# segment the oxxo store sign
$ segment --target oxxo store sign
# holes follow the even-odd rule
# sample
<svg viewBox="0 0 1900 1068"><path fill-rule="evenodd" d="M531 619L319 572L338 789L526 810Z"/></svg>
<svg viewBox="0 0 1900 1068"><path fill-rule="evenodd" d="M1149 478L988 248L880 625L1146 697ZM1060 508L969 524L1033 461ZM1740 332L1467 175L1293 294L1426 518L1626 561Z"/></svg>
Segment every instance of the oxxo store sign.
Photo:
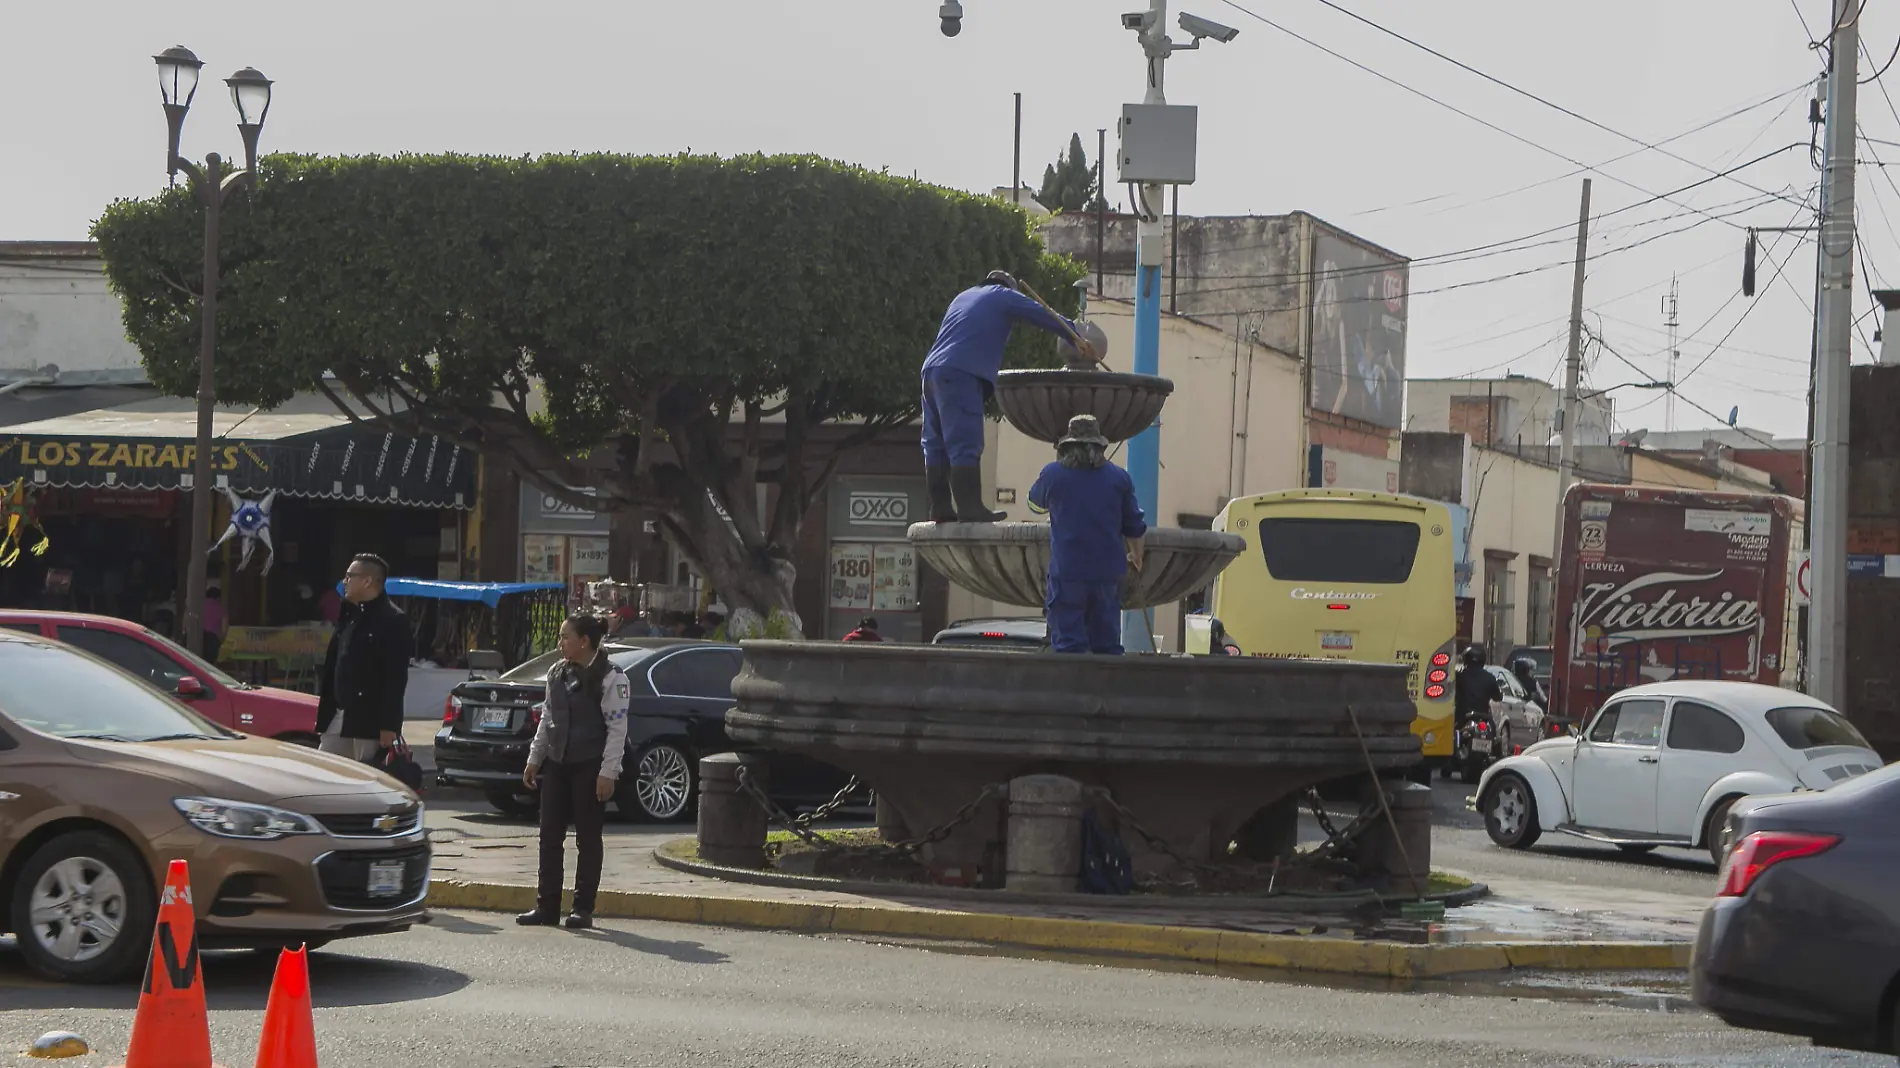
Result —
<svg viewBox="0 0 1900 1068"><path fill-rule="evenodd" d="M577 507L532 484L523 483L520 496L521 576L524 582L565 582L572 592L576 585L608 578L610 514ZM582 488L579 492L592 493L591 489Z"/></svg>
<svg viewBox="0 0 1900 1068"><path fill-rule="evenodd" d="M886 638L908 641L924 641L919 601L919 568L915 552L905 539L906 528L925 512L923 480L887 476L838 476L828 490L829 573L826 636L835 640L852 630L864 615L875 615Z"/></svg>

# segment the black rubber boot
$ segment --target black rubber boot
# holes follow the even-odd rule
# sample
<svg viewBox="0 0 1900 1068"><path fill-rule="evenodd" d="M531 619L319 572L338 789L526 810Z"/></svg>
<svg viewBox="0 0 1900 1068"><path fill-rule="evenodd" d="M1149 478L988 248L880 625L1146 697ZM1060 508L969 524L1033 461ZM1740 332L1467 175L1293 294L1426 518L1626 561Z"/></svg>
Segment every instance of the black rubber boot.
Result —
<svg viewBox="0 0 1900 1068"><path fill-rule="evenodd" d="M956 507L957 522L993 523L1005 520L1007 513L991 510L984 503L982 489L981 469L977 466L953 466L950 470L950 479Z"/></svg>
<svg viewBox="0 0 1900 1068"><path fill-rule="evenodd" d="M946 467L926 465L925 469L931 522L955 522L957 517L951 482L950 469Z"/></svg>

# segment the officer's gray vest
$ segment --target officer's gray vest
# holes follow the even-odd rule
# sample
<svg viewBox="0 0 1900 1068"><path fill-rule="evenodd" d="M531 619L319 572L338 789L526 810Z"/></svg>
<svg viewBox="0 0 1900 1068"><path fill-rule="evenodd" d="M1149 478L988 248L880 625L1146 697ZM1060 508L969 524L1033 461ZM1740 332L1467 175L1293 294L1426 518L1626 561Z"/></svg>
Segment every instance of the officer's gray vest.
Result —
<svg viewBox="0 0 1900 1068"><path fill-rule="evenodd" d="M545 715L548 719L547 759L554 762L577 764L601 760L604 754L607 731L601 704L588 693L584 685L580 685L581 667L564 663L551 674ZM570 689L570 682L579 687Z"/></svg>

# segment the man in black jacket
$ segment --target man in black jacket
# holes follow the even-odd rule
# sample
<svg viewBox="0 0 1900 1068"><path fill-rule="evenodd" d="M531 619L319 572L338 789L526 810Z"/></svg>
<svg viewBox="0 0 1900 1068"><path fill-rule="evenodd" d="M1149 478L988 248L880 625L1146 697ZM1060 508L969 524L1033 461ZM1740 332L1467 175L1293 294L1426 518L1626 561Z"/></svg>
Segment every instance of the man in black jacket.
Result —
<svg viewBox="0 0 1900 1068"><path fill-rule="evenodd" d="M388 598L384 589L389 567L379 556L361 553L353 558L344 575L344 604L320 674L317 721L321 750L369 763L395 743L402 731L405 694L413 642L406 617Z"/></svg>

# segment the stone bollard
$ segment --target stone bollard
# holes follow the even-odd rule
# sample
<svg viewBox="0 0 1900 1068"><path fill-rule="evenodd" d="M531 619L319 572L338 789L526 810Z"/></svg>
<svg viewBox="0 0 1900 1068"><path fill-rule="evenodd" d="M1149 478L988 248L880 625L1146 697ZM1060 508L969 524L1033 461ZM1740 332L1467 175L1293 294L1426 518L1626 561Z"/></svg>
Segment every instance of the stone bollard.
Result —
<svg viewBox="0 0 1900 1068"><path fill-rule="evenodd" d="M1082 783L1062 776L1041 774L1018 777L1009 783L1005 890L1023 892L1076 892L1083 857L1081 824L1085 809Z"/></svg>
<svg viewBox="0 0 1900 1068"><path fill-rule="evenodd" d="M1363 855L1371 875L1389 879L1393 891L1412 893L1414 879L1423 888L1431 869L1431 823L1433 796L1430 787L1403 780L1383 780L1392 819L1389 824L1383 812L1378 815L1362 837ZM1394 838L1392 824L1396 824L1398 837ZM1376 799L1369 795L1367 799L1376 804Z"/></svg>
<svg viewBox="0 0 1900 1068"><path fill-rule="evenodd" d="M765 865L764 849L769 822L766 813L755 798L741 788L738 779L739 768L745 768L750 781L762 789L769 787L769 764L762 754L721 753L703 758L699 762L700 784L697 829L700 857L708 863L745 868L759 868Z"/></svg>
<svg viewBox="0 0 1900 1068"><path fill-rule="evenodd" d="M880 793L875 796L875 821L879 834L883 841L890 843L906 841L910 836L907 825L902 815L886 797Z"/></svg>

